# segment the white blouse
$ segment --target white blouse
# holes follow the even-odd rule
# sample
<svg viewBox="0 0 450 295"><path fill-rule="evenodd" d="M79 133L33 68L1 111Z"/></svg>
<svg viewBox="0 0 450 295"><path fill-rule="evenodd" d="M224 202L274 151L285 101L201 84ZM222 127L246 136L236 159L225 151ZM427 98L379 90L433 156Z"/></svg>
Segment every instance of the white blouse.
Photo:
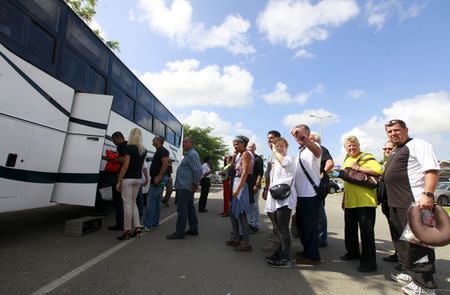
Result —
<svg viewBox="0 0 450 295"><path fill-rule="evenodd" d="M271 195L269 190L266 201L265 212L275 212L279 208L287 205L289 209L295 209L297 202L297 195L293 181L295 175L296 169L296 160L287 154L284 158L282 163L280 164L274 156L274 163L272 163L272 168L270 174L270 186L278 184L287 184L291 186L291 192L290 196L285 199L281 200L277 200L273 199Z"/></svg>

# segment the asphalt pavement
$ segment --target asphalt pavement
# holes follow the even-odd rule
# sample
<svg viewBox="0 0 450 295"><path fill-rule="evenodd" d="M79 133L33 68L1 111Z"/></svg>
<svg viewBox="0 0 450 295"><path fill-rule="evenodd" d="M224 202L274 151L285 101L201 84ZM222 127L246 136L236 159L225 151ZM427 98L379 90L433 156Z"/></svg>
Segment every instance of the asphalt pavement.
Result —
<svg viewBox="0 0 450 295"><path fill-rule="evenodd" d="M322 263L316 266L296 266L290 269L275 269L268 267L263 258L265 254L261 249L266 242L270 223L263 211L264 203L260 199L261 227L259 232L251 236L252 253L236 253L224 243L229 239L231 230L230 219L218 216L222 208L222 193L219 187L214 187L207 204L208 213L198 213L200 236L189 236L183 240L167 240L166 235L175 231L176 209L172 197L169 208L162 207L161 223L160 228L144 233L141 237L122 242L115 238L120 232L107 231L107 226L113 224L113 211L105 216L100 230L78 237L63 236L65 221L87 215L90 208L73 206L59 206L0 215L0 294L181 294L185 295L206 294L236 295L243 294L401 294L401 285L389 280L389 274L395 271L394 264L382 261L382 257L393 254L386 218L377 209L376 236L378 272L363 274L356 271L357 261L343 262L338 258L345 253L343 237L343 213L340 208L341 194L328 195L326 208L328 217L329 246L321 249ZM450 294L450 246L436 249L437 269L436 279L439 285L438 294ZM293 240L291 256L302 249L298 240Z"/></svg>

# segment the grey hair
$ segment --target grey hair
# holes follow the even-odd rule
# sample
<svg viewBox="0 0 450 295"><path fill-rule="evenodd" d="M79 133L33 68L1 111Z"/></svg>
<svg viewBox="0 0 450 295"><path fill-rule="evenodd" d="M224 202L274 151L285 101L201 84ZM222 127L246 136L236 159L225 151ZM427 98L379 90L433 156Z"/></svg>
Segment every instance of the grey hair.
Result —
<svg viewBox="0 0 450 295"><path fill-rule="evenodd" d="M310 134L310 138L314 141L320 144L321 142L321 136L319 132L313 131Z"/></svg>

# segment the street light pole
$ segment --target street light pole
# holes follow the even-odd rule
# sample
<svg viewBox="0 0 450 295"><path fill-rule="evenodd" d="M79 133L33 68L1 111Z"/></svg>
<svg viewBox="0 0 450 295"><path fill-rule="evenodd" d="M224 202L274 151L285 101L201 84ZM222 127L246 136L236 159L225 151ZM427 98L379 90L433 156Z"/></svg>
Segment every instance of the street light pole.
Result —
<svg viewBox="0 0 450 295"><path fill-rule="evenodd" d="M333 116L334 115L320 116L312 114L310 114L310 118L311 117L319 119L319 132L322 138L322 120L325 119L332 118Z"/></svg>

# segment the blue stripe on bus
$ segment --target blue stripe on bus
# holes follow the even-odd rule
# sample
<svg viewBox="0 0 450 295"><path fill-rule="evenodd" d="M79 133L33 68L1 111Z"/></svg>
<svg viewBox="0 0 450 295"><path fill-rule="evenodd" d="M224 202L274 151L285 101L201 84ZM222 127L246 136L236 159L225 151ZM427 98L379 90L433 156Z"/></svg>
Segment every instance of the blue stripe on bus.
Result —
<svg viewBox="0 0 450 295"><path fill-rule="evenodd" d="M70 123L71 122L86 126L95 128L105 130L107 129L107 124L98 123L98 122L89 121L77 118L71 117L69 119Z"/></svg>
<svg viewBox="0 0 450 295"><path fill-rule="evenodd" d="M84 184L97 183L99 178L99 173L61 173L43 172L27 170L9 168L0 166L0 178L24 182L48 184L53 183L75 183Z"/></svg>

